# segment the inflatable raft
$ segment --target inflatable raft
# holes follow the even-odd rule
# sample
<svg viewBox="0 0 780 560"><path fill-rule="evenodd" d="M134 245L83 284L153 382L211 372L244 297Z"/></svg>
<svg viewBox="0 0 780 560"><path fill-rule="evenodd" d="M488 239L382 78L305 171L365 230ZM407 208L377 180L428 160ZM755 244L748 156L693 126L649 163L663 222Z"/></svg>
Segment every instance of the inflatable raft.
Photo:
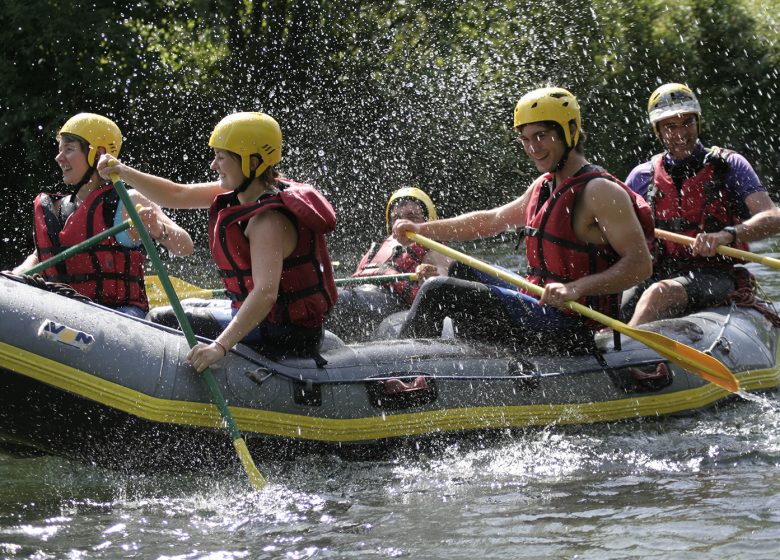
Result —
<svg viewBox="0 0 780 560"><path fill-rule="evenodd" d="M386 340L347 345L333 335L327 335L321 351L328 364L320 368L308 357L271 358L239 344L213 373L255 460L303 451L369 453L446 437L493 433L532 426L601 422L692 412L730 397L730 393L669 362L632 339L624 337L620 351L613 348L611 335L601 341L600 352L589 356L533 356L503 348L461 340L447 333L440 339ZM0 446L10 450L54 454L115 468L139 470L222 467L236 461L232 445L204 383L184 360L189 348L181 332L31 286L12 277L0 276ZM648 327L715 356L735 373L745 391L763 391L778 387L778 329L754 309L723 306L675 320L660 321Z"/></svg>

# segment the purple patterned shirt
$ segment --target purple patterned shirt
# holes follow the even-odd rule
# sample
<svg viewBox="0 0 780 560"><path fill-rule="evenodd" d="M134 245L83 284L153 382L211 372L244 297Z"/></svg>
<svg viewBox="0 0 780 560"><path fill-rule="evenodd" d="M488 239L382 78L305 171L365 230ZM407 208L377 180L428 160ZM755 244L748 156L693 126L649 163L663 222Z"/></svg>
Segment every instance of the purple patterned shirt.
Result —
<svg viewBox="0 0 780 560"><path fill-rule="evenodd" d="M756 192L766 192L765 188L749 162L740 154L733 152L728 155L729 172L726 177L726 185L737 198L744 202L747 197ZM652 160L635 167L628 176L625 182L634 192L646 198L652 175ZM701 157L706 149L700 142L690 157L694 158ZM671 159L667 151L664 155L666 165L674 165L678 163Z"/></svg>

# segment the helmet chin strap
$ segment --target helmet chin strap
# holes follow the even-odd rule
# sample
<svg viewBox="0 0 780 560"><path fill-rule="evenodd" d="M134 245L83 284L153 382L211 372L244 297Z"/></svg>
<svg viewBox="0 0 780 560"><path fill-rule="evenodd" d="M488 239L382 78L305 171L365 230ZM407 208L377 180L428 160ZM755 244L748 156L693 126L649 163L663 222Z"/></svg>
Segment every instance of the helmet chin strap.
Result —
<svg viewBox="0 0 780 560"><path fill-rule="evenodd" d="M561 157L558 163L552 172L555 173L562 170L566 164L569 156L573 148L567 144ZM558 131L561 136L565 141L566 137L563 133L563 128L559 124L560 128ZM572 140L574 137L574 133L570 131L571 136Z"/></svg>
<svg viewBox="0 0 780 560"><path fill-rule="evenodd" d="M96 166L91 166L85 173L81 180L70 187L70 189L66 189L68 194L75 195L79 191L81 187L88 183L92 178L93 175L96 170Z"/></svg>
<svg viewBox="0 0 780 560"><path fill-rule="evenodd" d="M249 186L255 177L255 170L252 170L250 176L243 181L234 191L237 194L243 193Z"/></svg>
<svg viewBox="0 0 780 560"><path fill-rule="evenodd" d="M250 169L249 177L245 178L243 182L233 191L237 194L242 193L247 190L252 181L256 178L257 168L253 169Z"/></svg>
<svg viewBox="0 0 780 560"><path fill-rule="evenodd" d="M87 170L83 176L80 181L73 185L69 193L75 196L79 189L90 181L97 170L97 162L99 156L106 152L101 148L96 154L94 158L94 163Z"/></svg>
<svg viewBox="0 0 780 560"><path fill-rule="evenodd" d="M564 151L558 163L553 171L554 173L562 170L566 164L569 156L572 150L572 148L567 147Z"/></svg>

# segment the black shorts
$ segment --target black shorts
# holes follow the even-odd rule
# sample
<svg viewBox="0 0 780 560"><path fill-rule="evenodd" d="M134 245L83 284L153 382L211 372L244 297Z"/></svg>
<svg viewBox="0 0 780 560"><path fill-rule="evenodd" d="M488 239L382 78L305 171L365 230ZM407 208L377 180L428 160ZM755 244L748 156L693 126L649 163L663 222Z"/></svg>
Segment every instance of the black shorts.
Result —
<svg viewBox="0 0 780 560"><path fill-rule="evenodd" d="M731 270L721 271L692 271L687 274L675 276L670 279L681 284L686 290L688 297L689 307L698 309L718 305L724 302L730 293L735 290L735 279Z"/></svg>
<svg viewBox="0 0 780 560"><path fill-rule="evenodd" d="M710 269L697 268L686 270L677 270L658 272L642 283L624 292L621 307L621 320L630 320L639 299L644 291L652 284L662 280L672 280L683 286L687 293L688 303L682 314L687 314L703 308L720 305L725 302L729 294L736 289L735 275L732 269Z"/></svg>

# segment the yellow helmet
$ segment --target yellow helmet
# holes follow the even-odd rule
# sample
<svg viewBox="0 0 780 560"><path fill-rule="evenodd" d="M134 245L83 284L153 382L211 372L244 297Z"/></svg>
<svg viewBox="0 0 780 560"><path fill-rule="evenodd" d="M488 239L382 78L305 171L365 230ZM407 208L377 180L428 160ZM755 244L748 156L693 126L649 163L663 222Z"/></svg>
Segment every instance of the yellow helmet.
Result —
<svg viewBox="0 0 780 560"><path fill-rule="evenodd" d="M580 107L575 96L563 88L549 87L537 89L526 94L518 101L514 111L514 128L528 124L545 121L552 121L558 123L563 130L567 147L574 148L579 140L581 125ZM576 131L572 139L569 125L572 120L576 125Z"/></svg>
<svg viewBox="0 0 780 560"><path fill-rule="evenodd" d="M101 115L89 113L80 113L67 120L58 133L58 138L63 134L69 134L78 137L88 143L90 148L87 157L89 167L94 167L98 147L102 147L111 155L118 157L122 143L122 135L118 126L111 120Z"/></svg>
<svg viewBox="0 0 780 560"><path fill-rule="evenodd" d="M422 203L426 209L427 213L427 220L432 221L438 219L437 213L434 205L430 197L421 189L414 187L404 187L394 192L390 197L386 206L386 225L389 234L391 229L390 222L390 214L393 204L401 199L413 199Z"/></svg>
<svg viewBox="0 0 780 560"><path fill-rule="evenodd" d="M209 147L221 149L240 155L243 175L248 178L251 176L250 159L252 155L258 156L262 162L255 172L255 176L261 175L268 167L281 161L282 137L280 127L277 121L268 115L260 112L238 112L223 118L215 127L209 140Z"/></svg>
<svg viewBox="0 0 780 560"><path fill-rule="evenodd" d="M650 96L648 104L648 114L650 123L657 136L659 134L657 124L660 121L673 116L684 114L695 114L697 118L697 131L700 132L701 120L701 107L693 91L684 84L676 83L669 83L659 87Z"/></svg>

